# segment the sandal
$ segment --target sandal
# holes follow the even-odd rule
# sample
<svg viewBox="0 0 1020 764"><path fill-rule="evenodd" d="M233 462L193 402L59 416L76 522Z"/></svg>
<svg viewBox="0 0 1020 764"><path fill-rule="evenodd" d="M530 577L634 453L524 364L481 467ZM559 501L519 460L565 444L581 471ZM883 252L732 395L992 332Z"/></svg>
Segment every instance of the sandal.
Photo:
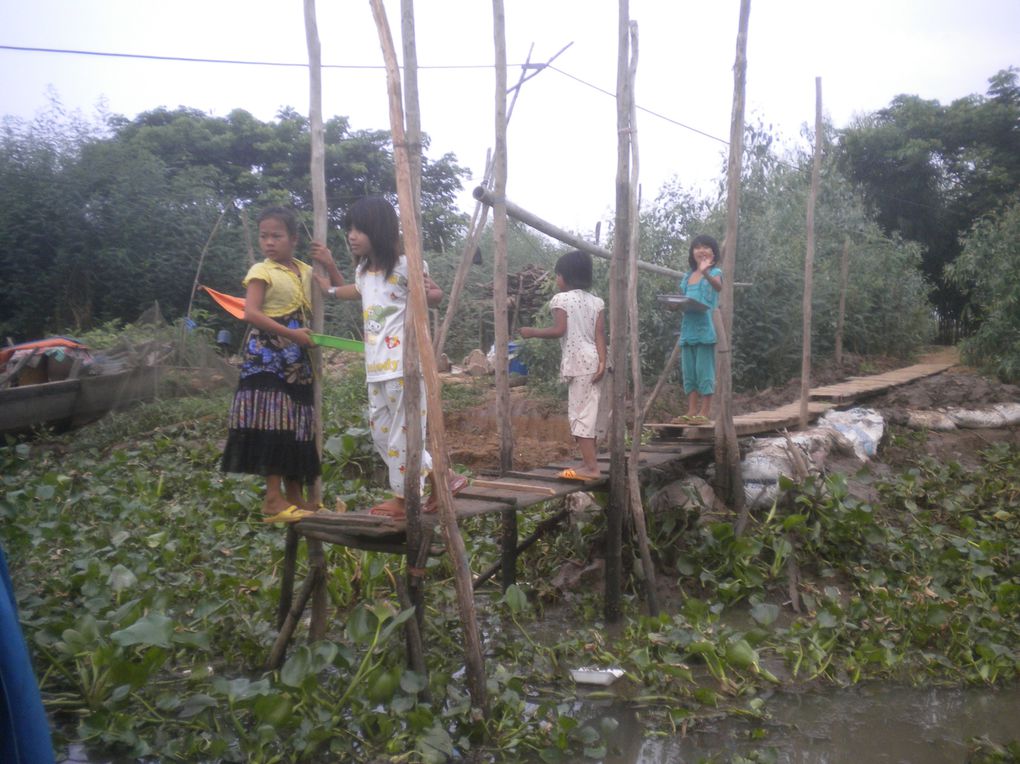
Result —
<svg viewBox="0 0 1020 764"><path fill-rule="evenodd" d="M280 512L272 515L265 516L262 521L264 523L294 523L299 521L314 514L314 512L302 509L297 506L292 504Z"/></svg>
<svg viewBox="0 0 1020 764"><path fill-rule="evenodd" d="M453 496L458 494L469 485L469 480L466 476L450 471L448 478L448 486ZM423 505L422 511L425 513L435 513L438 509L438 499L434 494L430 494L427 501Z"/></svg>
<svg viewBox="0 0 1020 764"><path fill-rule="evenodd" d="M602 479L602 475L585 475L571 468L566 468L556 475L557 478L585 482Z"/></svg>

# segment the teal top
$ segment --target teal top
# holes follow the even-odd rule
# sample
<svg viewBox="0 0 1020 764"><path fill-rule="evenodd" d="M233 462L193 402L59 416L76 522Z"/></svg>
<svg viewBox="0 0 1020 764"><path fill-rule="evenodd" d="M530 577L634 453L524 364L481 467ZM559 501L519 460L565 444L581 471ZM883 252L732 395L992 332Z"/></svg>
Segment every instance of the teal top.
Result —
<svg viewBox="0 0 1020 764"><path fill-rule="evenodd" d="M712 311L718 306L719 294L705 278L694 284L689 284L689 279L692 273L687 273L680 283L680 290L682 294L709 306L709 310L702 312L688 311L683 314L679 343L683 345L704 344L714 344L716 340L716 334L712 319ZM722 278L722 271L717 267L712 267L709 272L712 277Z"/></svg>

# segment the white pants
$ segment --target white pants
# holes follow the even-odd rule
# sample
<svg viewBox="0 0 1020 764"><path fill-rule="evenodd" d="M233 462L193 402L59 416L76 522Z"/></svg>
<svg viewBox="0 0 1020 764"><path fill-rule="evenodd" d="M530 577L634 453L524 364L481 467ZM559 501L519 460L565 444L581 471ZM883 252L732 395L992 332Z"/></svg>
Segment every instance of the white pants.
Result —
<svg viewBox="0 0 1020 764"><path fill-rule="evenodd" d="M596 383L592 382L593 375L584 375L568 378L568 417L571 433L574 437L587 438L597 438L605 434L605 423L604 406L602 405L603 379Z"/></svg>
<svg viewBox="0 0 1020 764"><path fill-rule="evenodd" d="M390 487L396 497L404 497L404 475L408 461L403 377L379 382L368 382L369 422L375 448L387 466ZM422 384L420 395L420 414L423 445L421 456L421 490L424 486L425 477L432 471L432 458L424 447L426 428L426 413L424 384Z"/></svg>

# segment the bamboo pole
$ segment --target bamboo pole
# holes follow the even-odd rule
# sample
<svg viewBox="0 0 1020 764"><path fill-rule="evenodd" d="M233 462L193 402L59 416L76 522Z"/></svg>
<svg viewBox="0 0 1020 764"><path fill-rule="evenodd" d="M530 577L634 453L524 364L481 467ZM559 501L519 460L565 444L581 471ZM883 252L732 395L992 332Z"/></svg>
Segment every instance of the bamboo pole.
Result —
<svg viewBox="0 0 1020 764"><path fill-rule="evenodd" d="M493 0L493 33L495 53L495 140L493 186L497 201L493 209L494 262L493 293L495 349L495 377L497 400L497 415L500 437L500 471L505 472L513 469L513 438L510 413L508 356L507 279L507 213L503 201L506 192L508 155L506 129L506 49L504 9L502 0Z"/></svg>
<svg viewBox="0 0 1020 764"><path fill-rule="evenodd" d="M327 218L325 185L324 132L322 113L321 72L321 51L317 29L315 0L304 0L304 12L309 62L309 123L311 152L310 163L310 174L313 205L313 237L325 243L327 235ZM321 541L307 539L309 562L311 566L321 566L321 574L316 577L317 584L312 593L312 607L309 639L314 640L325 638L327 601L325 585L325 556ZM315 443L317 453L322 455L322 351L314 348L309 350L313 366L313 388ZM312 289L312 331L322 333L324 321L324 305L318 289ZM317 477L311 487L311 502L318 505L322 498L322 477ZM319 276L326 276L324 267L316 263L313 267Z"/></svg>
<svg viewBox="0 0 1020 764"><path fill-rule="evenodd" d="M510 402L508 345L509 339L507 309L507 233L508 225L505 201L507 178L507 84L505 22L503 0L492 0L495 62L495 145L492 182L497 201L493 209L494 268L493 283L493 306L495 349L495 378L498 430L500 438L500 471L503 475L513 469L513 438ZM503 513L501 520L501 544L503 564L501 581L504 591L515 583L518 534L517 513Z"/></svg>
<svg viewBox="0 0 1020 764"><path fill-rule="evenodd" d="M614 257L613 253L564 230L515 204L504 197L502 201L509 217L574 248L588 253L593 256L612 261ZM637 268L644 271L681 279L684 274L671 268L641 261L637 261ZM498 196L482 186L477 186L473 192L474 198L486 205L493 206L500 200Z"/></svg>
<svg viewBox="0 0 1020 764"><path fill-rule="evenodd" d="M823 139L821 78L816 76L815 83L816 96L815 123L815 141L810 190L807 201L806 240L806 248L804 270L804 289L802 307L802 363L800 393L799 424L802 429L806 427L808 422L808 402L810 394L811 362L811 335L813 280L813 265L815 246L815 209L820 179L821 149Z"/></svg>
<svg viewBox="0 0 1020 764"><path fill-rule="evenodd" d="M676 366L680 351L679 340L674 345L672 351L656 384L651 393L645 402L642 411L642 420L647 420L648 415L652 405L658 397L670 373Z"/></svg>
<svg viewBox="0 0 1020 764"><path fill-rule="evenodd" d="M457 311L465 283L486 222L489 206L477 201L470 226L462 250L461 257L448 298L446 311L434 342L435 354L437 358L443 353L450 326ZM487 152L485 168L482 183L485 187L489 183L492 169L491 152Z"/></svg>
<svg viewBox="0 0 1020 764"><path fill-rule="evenodd" d="M734 86L727 177L726 231L723 243L723 285L719 315L712 318L722 330L721 337L717 327L717 350L716 354L717 386L716 394L717 408L715 431L716 492L739 515L744 505L744 498L739 449L732 413L732 337L734 283L740 194L747 59L746 54L750 0L741 0L734 69Z"/></svg>
<svg viewBox="0 0 1020 764"><path fill-rule="evenodd" d="M247 208L242 206L240 210L243 236L246 249L247 258L249 267L255 264L256 259L250 229L250 224L247 212Z"/></svg>
<svg viewBox="0 0 1020 764"><path fill-rule="evenodd" d="M197 291L200 279L200 275L208 249L211 244L222 221L226 211L224 208L214 226L201 251L194 279L186 315L190 319L195 294Z"/></svg>
<svg viewBox="0 0 1020 764"><path fill-rule="evenodd" d="M408 316L421 338L428 338L427 309L417 223L412 213L411 180L404 127L399 68L382 0L370 0L386 65L389 112L393 140L397 187L410 282ZM439 515L447 548L454 570L454 580L465 643L465 659L468 689L474 706L485 710L487 706L484 667L466 550L456 520L450 487L444 478L435 481ZM425 353L421 358L428 407L433 419L429 434L433 457L433 468L441 477L447 474L446 444L436 360L432 354Z"/></svg>
<svg viewBox="0 0 1020 764"><path fill-rule="evenodd" d="M450 326L458 308L466 278L483 231L490 206L477 201L463 246L461 258L448 299L446 311L441 325L434 338L434 346L437 359L443 353ZM572 42L558 52L544 65L539 65L536 71L528 72L531 67L530 61L533 45L530 49L517 84L511 90L513 96L508 108L506 120L508 125L523 83L543 70L572 44ZM486 189L490 188L492 168L491 149L486 152L485 168L480 186Z"/></svg>
<svg viewBox="0 0 1020 764"><path fill-rule="evenodd" d="M608 370L611 383L612 408L609 427L610 481L607 511L604 615L607 623L616 623L621 619L622 581L622 535L623 515L628 501L625 458L625 415L627 347L627 252L630 235L630 112L629 108L630 84L628 60L629 40L629 0L619 0L618 9L617 122L617 151L615 229L610 274L610 341Z"/></svg>
<svg viewBox="0 0 1020 764"><path fill-rule="evenodd" d="M424 629L424 589L421 577L416 575L412 563L420 547L422 536L421 509L421 460L416 458L407 459L404 483L406 526L405 540L407 545L406 590L408 600L415 607L415 619L406 623L405 636L409 660L415 670L424 670L424 646L420 640ZM406 134L413 206L412 212L417 223L419 232L418 251L424 250L421 233L421 195L422 149L413 0L401 0L401 32L403 56L405 122L407 126ZM424 435L421 424L421 389L422 379L419 359L421 343L413 322L405 327L403 354L405 423L407 427L407 454L422 454Z"/></svg>
<svg viewBox="0 0 1020 764"><path fill-rule="evenodd" d="M842 367L843 361L843 341L848 281L850 240L847 236L844 241L840 262L839 296L834 354L837 367Z"/></svg>
<svg viewBox="0 0 1020 764"><path fill-rule="evenodd" d="M630 454L627 463L627 481L629 496L629 508L637 539L644 577L644 584L649 614L656 617L659 612L654 564L652 560L647 532L638 471L643 423L641 412L643 395L638 331L637 266L640 236L639 213L639 158L636 109L636 75L639 47L638 27L636 22L630 21L630 54L628 104L630 131L631 178L630 185L630 217L632 222L629 243L627 296L630 331L629 338L634 418L632 425Z"/></svg>

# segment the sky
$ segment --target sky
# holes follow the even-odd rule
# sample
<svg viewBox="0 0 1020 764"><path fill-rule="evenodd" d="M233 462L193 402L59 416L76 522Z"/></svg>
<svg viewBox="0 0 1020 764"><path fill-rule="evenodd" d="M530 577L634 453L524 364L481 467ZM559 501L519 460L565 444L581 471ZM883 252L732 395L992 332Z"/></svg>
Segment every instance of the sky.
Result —
<svg viewBox="0 0 1020 764"><path fill-rule="evenodd" d="M302 0L5 0L0 6L0 84L0 115L29 120L46 111L52 99L89 120L104 112L133 117L152 108L185 106L223 117L239 107L266 121L287 105L307 114L309 90ZM815 77L821 77L823 113L838 129L859 116L885 107L900 93L946 103L987 90L988 77L1020 61L1020 0L752 0L749 22L746 121L767 126L787 144L809 150L808 125L814 131ZM617 154L615 99L618 13L617 0L504 0L509 84L517 83L523 62L544 63L569 47L522 86L509 123L507 198L559 227L585 234L613 216ZM637 141L643 205L650 204L664 183L673 179L684 187L712 194L722 180L733 99L733 73L739 0L630 0L630 17L638 24ZM465 213L475 208L469 191L481 180L487 150L494 145L494 47L491 3L480 0L416 0L415 6L422 126L431 139L430 157L452 152L473 173L458 201ZM347 115L353 129L389 129L383 58L368 0L318 1L317 22L324 66L323 79L323 116ZM295 64L280 66L165 61L15 50L10 47ZM399 52L400 1L384 0Z"/></svg>

